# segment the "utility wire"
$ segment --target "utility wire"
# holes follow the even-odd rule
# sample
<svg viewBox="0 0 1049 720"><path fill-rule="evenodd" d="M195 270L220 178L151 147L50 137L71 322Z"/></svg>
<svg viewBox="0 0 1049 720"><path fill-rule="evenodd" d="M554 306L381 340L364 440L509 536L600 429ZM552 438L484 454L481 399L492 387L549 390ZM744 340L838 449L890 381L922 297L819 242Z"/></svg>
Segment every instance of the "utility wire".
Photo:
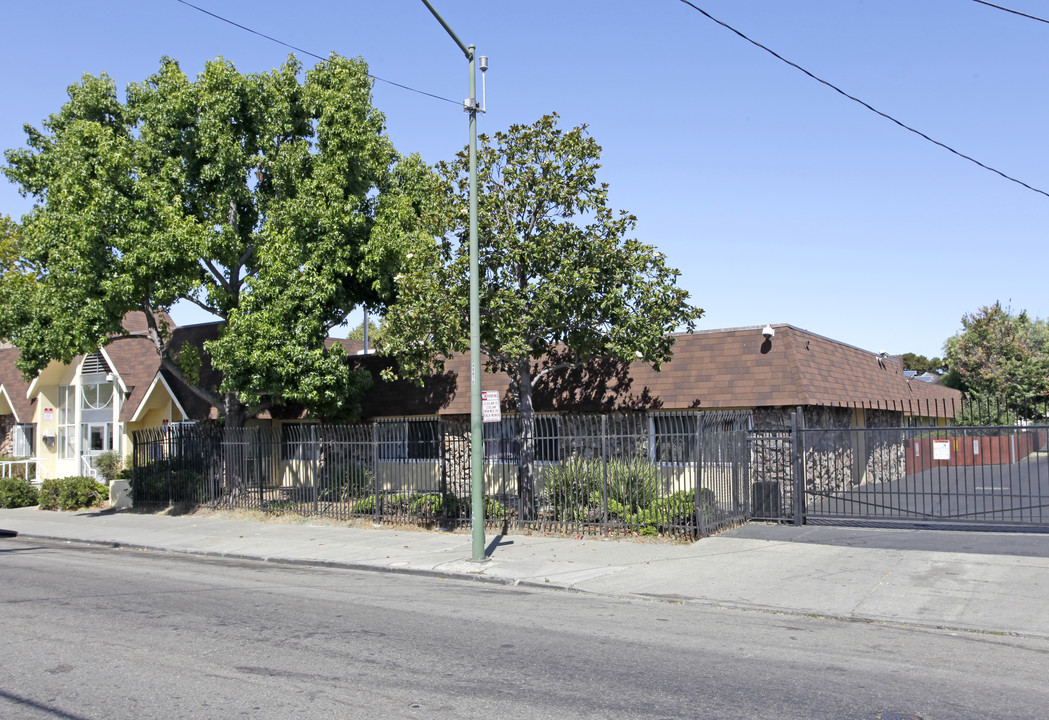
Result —
<svg viewBox="0 0 1049 720"><path fill-rule="evenodd" d="M185 0L176 0L180 3L223 22L303 54L324 61L328 58L290 44L279 39L263 33L224 17ZM381 82L422 95L461 106L461 102L404 85L369 73L368 77Z"/></svg>
<svg viewBox="0 0 1049 720"><path fill-rule="evenodd" d="M848 93L797 64L785 58L766 46L754 40L735 28L709 14L689 0L679 0L715 23L725 28L751 44L761 49L820 83L902 128L919 136L927 141L944 149L966 160L1007 180L1020 185L1027 189L1049 198L1049 192L1044 191L985 164L945 144L877 109L866 102Z"/></svg>
<svg viewBox="0 0 1049 720"><path fill-rule="evenodd" d="M983 0L974 0L974 2L1010 13L1045 23L1049 23L1049 20L1005 7Z"/></svg>

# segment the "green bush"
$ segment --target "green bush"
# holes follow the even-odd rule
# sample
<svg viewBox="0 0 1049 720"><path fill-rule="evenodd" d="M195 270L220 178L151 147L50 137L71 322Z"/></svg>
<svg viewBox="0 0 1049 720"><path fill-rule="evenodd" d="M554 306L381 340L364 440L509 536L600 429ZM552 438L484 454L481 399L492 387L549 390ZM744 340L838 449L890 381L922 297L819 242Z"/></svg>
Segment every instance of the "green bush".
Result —
<svg viewBox="0 0 1049 720"><path fill-rule="evenodd" d="M662 483L658 468L646 460L637 457L630 461L613 458L607 462L608 488L609 499L629 507L634 511L648 507L661 495ZM599 463L597 472L601 471Z"/></svg>
<svg viewBox="0 0 1049 720"><path fill-rule="evenodd" d="M112 482L116 479L123 468L124 462L120 454L114 451L108 451L98 454L94 459L94 468L107 484Z"/></svg>
<svg viewBox="0 0 1049 720"><path fill-rule="evenodd" d="M205 496L206 479L204 475L185 468L169 471L165 463L137 467L134 479L128 476L132 489L132 496L135 502L190 503L205 501Z"/></svg>
<svg viewBox="0 0 1049 720"><path fill-rule="evenodd" d="M372 495L362 498L353 503L350 509L351 514L365 514L374 515L376 508L376 497L373 493Z"/></svg>
<svg viewBox="0 0 1049 720"><path fill-rule="evenodd" d="M630 460L614 458L604 462L596 459L574 458L545 472L543 499L553 507L557 520L594 521L603 516L603 509L607 504L609 515L622 518L652 505L661 496L662 482L658 468L646 459L638 457Z"/></svg>
<svg viewBox="0 0 1049 720"><path fill-rule="evenodd" d="M334 482L324 487L319 496L320 501L343 502L365 497L374 493L375 475L365 466L354 464L339 478Z"/></svg>
<svg viewBox="0 0 1049 720"><path fill-rule="evenodd" d="M42 510L74 510L99 505L108 500L108 487L91 477L75 476L71 477L44 480L42 484L39 495L39 505Z"/></svg>
<svg viewBox="0 0 1049 720"><path fill-rule="evenodd" d="M24 478L2 478L0 482L0 508L17 508L37 505L39 501L39 491L30 481Z"/></svg>
<svg viewBox="0 0 1049 720"><path fill-rule="evenodd" d="M485 496L484 501L486 519L506 519L510 517L511 513L510 509L503 503L493 498Z"/></svg>

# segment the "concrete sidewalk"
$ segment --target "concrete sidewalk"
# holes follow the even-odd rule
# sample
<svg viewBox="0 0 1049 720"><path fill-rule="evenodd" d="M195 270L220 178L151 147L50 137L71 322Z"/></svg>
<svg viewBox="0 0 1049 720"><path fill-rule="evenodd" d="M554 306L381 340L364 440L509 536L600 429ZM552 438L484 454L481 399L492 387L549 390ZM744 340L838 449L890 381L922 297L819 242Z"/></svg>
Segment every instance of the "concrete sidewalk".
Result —
<svg viewBox="0 0 1049 720"><path fill-rule="evenodd" d="M666 600L817 616L1049 638L1049 535L925 530L751 526L686 545L591 538L575 539L532 535L488 536L488 562L472 563L470 534L252 521L214 515L169 516L113 512L49 512L28 508L0 511L0 552L12 537L76 541L178 553L434 575L587 592L622 597Z"/></svg>

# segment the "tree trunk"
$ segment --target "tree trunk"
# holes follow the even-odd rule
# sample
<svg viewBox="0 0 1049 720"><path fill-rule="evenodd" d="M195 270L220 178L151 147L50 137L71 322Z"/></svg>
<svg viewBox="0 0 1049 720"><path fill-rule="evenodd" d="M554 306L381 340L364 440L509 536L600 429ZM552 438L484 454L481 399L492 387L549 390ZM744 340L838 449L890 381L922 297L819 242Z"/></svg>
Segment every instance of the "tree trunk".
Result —
<svg viewBox="0 0 1049 720"><path fill-rule="evenodd" d="M247 419L246 414L246 407L240 402L237 393L227 392L223 398L223 415L225 419L225 427L231 429L236 429L243 428Z"/></svg>
<svg viewBox="0 0 1049 720"><path fill-rule="evenodd" d="M521 521L531 521L535 516L535 499L534 476L535 454L535 419L532 401L532 380L530 374L530 358L525 358L517 360L518 400L520 420L518 441L519 449L519 473L518 477Z"/></svg>

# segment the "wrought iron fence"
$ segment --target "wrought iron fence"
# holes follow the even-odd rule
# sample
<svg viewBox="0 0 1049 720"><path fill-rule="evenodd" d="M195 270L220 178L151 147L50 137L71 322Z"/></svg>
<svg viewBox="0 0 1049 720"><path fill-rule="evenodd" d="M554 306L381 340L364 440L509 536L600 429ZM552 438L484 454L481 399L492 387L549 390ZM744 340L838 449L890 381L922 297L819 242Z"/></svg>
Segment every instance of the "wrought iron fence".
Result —
<svg viewBox="0 0 1049 720"><path fill-rule="evenodd" d="M390 418L367 424L339 426L285 422L278 431L265 427L226 429L208 425L178 426L134 433L132 491L135 504L196 504L326 516L338 519L356 518L455 527L469 524L471 488L469 421L463 418ZM497 526L579 532L614 532L684 536L708 534L744 522L750 509L748 411L573 415L541 415L536 418L531 464L522 462L519 416L483 425L485 514L488 522Z"/></svg>
<svg viewBox="0 0 1049 720"><path fill-rule="evenodd" d="M854 429L839 431L830 439L826 430L800 430L806 519L835 518L1037 526L1049 526L1049 426L1021 426Z"/></svg>

